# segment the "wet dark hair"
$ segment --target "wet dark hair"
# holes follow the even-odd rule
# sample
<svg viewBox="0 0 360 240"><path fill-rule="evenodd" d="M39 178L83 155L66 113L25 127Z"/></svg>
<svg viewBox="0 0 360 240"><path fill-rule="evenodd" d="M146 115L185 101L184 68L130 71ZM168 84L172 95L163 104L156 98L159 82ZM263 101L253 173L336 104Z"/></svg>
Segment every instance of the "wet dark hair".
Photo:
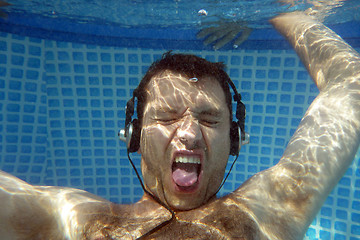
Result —
<svg viewBox="0 0 360 240"><path fill-rule="evenodd" d="M182 74L189 78L197 78L202 81L209 76L214 77L220 84L225 94L227 106L229 110L230 116L230 123L232 120L232 99L230 90L228 82L230 79L228 75L225 71L225 65L221 62L210 62L202 58L195 55L185 54L172 54L171 51L164 53L160 60L156 61L151 65L138 86L134 91L134 96L136 96L138 100L137 107L137 116L141 125L142 123L143 113L146 102L146 98L147 94L146 90L148 84L153 77L162 73L167 70L169 70L174 73Z"/></svg>

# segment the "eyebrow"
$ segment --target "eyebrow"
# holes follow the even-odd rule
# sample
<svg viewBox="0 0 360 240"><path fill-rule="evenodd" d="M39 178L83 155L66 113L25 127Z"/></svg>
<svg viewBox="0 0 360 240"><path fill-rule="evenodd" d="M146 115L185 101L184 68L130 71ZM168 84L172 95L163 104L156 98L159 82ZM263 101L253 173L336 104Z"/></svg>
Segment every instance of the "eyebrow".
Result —
<svg viewBox="0 0 360 240"><path fill-rule="evenodd" d="M204 110L200 112L200 115L207 115L217 117L221 116L221 111L217 109L213 108L209 109L211 108Z"/></svg>
<svg viewBox="0 0 360 240"><path fill-rule="evenodd" d="M222 115L222 111L219 109L211 107L209 107L207 108L195 113L202 115L206 115L215 117L219 117ZM163 107L153 108L154 114L179 114L179 112L176 108L172 108L167 106L165 107Z"/></svg>
<svg viewBox="0 0 360 240"><path fill-rule="evenodd" d="M174 113L178 113L178 111L174 108L166 107L162 107L156 108L155 106L154 111L154 113L157 114L165 113L169 113L173 114Z"/></svg>

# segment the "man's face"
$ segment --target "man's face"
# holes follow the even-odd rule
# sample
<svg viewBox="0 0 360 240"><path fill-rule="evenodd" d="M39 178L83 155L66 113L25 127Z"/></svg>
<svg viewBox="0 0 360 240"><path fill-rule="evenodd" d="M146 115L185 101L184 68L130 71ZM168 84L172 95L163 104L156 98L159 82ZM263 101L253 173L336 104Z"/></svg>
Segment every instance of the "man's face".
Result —
<svg viewBox="0 0 360 240"><path fill-rule="evenodd" d="M146 105L144 111L141 136L140 149L142 156L142 171L145 183L148 189L173 209L184 210L196 208L208 201L213 195L221 184L228 158L230 146L230 114L226 104L225 95L219 83L214 78L201 79L197 82L191 82L187 77L167 71L152 78L147 88L148 92Z"/></svg>

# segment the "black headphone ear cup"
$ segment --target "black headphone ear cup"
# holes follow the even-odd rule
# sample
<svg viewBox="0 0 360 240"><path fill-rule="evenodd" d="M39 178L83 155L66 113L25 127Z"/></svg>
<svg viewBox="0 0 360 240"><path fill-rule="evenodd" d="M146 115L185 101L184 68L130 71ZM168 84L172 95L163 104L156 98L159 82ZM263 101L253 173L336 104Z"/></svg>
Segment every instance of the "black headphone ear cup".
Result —
<svg viewBox="0 0 360 240"><path fill-rule="evenodd" d="M141 133L139 124L139 120L137 119L133 119L131 123L132 127L132 131L130 132L129 130L129 136L127 137L130 137L129 142L129 152L137 152L140 146L140 137Z"/></svg>
<svg viewBox="0 0 360 240"><path fill-rule="evenodd" d="M233 121L232 120L230 131L230 155L236 156L237 155L238 155L240 148L240 144L241 144L240 140L239 131L239 126L237 122Z"/></svg>

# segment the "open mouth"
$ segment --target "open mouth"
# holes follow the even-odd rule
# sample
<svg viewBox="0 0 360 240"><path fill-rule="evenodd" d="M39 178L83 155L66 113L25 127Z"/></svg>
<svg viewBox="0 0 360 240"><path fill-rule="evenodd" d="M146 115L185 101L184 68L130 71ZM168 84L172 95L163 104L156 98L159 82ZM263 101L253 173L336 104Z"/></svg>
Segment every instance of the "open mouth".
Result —
<svg viewBox="0 0 360 240"><path fill-rule="evenodd" d="M196 155L188 156L181 155L176 157L174 163L173 161L172 170L172 178L177 187L180 191L189 191L193 190L197 187L201 170L201 164L200 157Z"/></svg>

